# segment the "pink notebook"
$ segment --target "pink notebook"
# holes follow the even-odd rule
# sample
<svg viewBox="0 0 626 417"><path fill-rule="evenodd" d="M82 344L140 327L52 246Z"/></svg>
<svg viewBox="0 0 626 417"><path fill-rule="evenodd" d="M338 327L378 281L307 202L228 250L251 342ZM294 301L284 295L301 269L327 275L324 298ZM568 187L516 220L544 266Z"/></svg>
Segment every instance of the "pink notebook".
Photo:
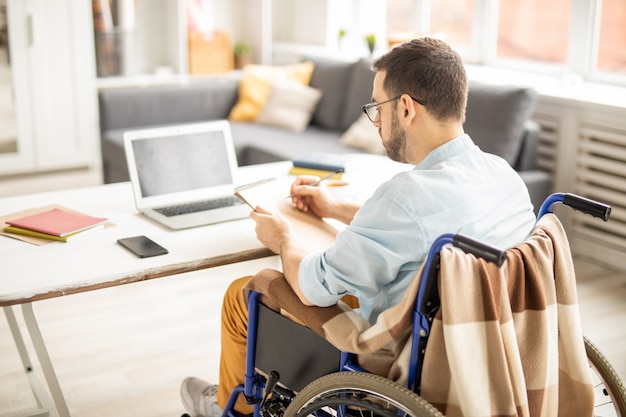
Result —
<svg viewBox="0 0 626 417"><path fill-rule="evenodd" d="M108 219L90 216L84 214L71 211L66 211L56 208L47 211L13 220L6 221L7 224L13 226L62 237L66 235L90 228L97 225L103 224Z"/></svg>

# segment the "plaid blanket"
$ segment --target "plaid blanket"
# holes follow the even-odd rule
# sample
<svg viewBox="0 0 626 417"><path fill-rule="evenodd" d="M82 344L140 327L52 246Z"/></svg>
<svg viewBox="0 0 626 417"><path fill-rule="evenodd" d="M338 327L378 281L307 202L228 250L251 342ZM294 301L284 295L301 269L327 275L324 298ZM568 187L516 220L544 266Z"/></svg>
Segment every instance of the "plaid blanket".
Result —
<svg viewBox="0 0 626 417"><path fill-rule="evenodd" d="M448 416L553 416L562 415L593 416L594 395L582 335L577 302L575 275L566 235L556 215L544 215L525 242L507 251L505 264L500 268L452 247L445 247L441 252L441 267L439 277L441 307L431 328L421 380L421 396ZM304 306L293 292L281 273L273 270L263 270L249 281L247 288L261 293L263 303L312 329L341 350L358 354L360 365L374 373L385 376L406 385L411 344L410 333L419 279L413 281L399 304L383 312L373 326L343 303L324 308Z"/></svg>

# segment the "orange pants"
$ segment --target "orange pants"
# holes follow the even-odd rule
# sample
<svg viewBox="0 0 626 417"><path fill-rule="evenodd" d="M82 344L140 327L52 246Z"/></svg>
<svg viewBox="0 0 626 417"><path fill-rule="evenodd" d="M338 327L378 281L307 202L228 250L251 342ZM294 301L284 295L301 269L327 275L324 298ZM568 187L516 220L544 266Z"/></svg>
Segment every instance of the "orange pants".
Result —
<svg viewBox="0 0 626 417"><path fill-rule="evenodd" d="M231 392L236 386L244 383L248 319L247 303L243 295L243 288L251 277L247 276L233 281L227 290L223 301L221 321L221 348L218 391L217 398L218 405L224 410ZM253 413L253 406L246 403L244 397L240 396L236 404L236 410L243 414ZM347 295L341 300L353 308L358 308L358 301L355 297Z"/></svg>
<svg viewBox="0 0 626 417"><path fill-rule="evenodd" d="M231 392L236 386L244 383L246 356L248 317L247 304L243 294L243 288L251 277L247 276L233 281L226 291L223 302L221 320L221 348L218 391L217 398L218 405L224 410ZM236 405L236 410L244 414L253 413L253 406L247 404L241 395Z"/></svg>

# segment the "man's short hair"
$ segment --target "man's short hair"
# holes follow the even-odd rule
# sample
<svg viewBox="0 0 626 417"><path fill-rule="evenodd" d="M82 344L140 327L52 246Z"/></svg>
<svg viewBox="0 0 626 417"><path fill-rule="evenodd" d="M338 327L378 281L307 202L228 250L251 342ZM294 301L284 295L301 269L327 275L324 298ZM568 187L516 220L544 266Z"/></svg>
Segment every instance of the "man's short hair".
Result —
<svg viewBox="0 0 626 417"><path fill-rule="evenodd" d="M439 120L458 120L464 123L467 100L467 77L461 57L446 43L438 39L423 37L402 43L374 61L372 65L373 71L386 71L383 88L390 97L406 94L426 102L426 110Z"/></svg>

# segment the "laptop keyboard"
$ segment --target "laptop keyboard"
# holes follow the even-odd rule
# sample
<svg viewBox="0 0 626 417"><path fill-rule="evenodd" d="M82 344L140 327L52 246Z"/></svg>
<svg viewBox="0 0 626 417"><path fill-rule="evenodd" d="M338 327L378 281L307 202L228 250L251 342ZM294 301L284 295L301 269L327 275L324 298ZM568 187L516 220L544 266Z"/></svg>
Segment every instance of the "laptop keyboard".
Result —
<svg viewBox="0 0 626 417"><path fill-rule="evenodd" d="M156 208L154 210L161 214L165 215L167 217L198 212L244 204L241 200L236 197L225 197L221 198L178 205Z"/></svg>

